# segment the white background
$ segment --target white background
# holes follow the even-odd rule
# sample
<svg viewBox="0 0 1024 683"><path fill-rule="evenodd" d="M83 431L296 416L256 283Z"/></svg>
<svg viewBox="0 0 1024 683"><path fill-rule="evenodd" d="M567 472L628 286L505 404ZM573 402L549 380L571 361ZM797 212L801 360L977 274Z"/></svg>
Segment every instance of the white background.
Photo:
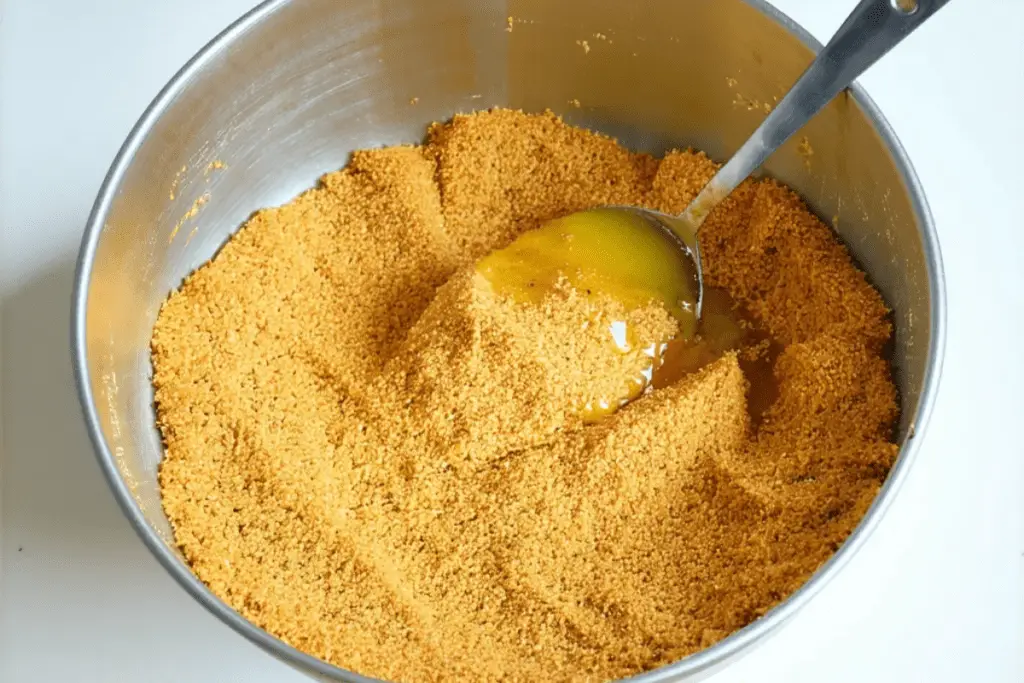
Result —
<svg viewBox="0 0 1024 683"><path fill-rule="evenodd" d="M119 513L93 460L73 390L68 348L69 302L73 263L88 210L108 165L129 129L156 92L197 49L253 3L247 0L0 0L0 292L3 296L0 560L0 682L123 681L218 683L297 682L305 679L250 645L192 602L153 561ZM1024 680L1024 535L1022 531L1024 343L1024 176L1019 165L1024 147L1024 0L955 1L862 79L901 139L918 170L936 219L945 259L949 296L948 349L940 396L915 469L880 527L843 573L772 640L712 680L716 683L916 681L1005 683ZM776 0L776 4L823 40L838 26L853 0Z"/></svg>

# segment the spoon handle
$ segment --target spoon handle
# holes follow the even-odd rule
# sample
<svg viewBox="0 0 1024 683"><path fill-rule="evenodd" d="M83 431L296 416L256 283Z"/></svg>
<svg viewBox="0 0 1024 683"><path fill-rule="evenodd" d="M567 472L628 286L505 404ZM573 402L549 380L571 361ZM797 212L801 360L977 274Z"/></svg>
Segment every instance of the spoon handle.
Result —
<svg viewBox="0 0 1024 683"><path fill-rule="evenodd" d="M751 136L692 201L680 218L696 230L713 208L831 100L866 70L950 0L861 0L842 25L802 75Z"/></svg>

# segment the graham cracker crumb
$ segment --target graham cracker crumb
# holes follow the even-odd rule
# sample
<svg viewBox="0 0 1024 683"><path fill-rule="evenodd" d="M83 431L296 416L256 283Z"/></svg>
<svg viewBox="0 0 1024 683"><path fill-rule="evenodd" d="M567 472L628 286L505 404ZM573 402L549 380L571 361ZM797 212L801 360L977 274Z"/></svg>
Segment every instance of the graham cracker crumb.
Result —
<svg viewBox="0 0 1024 683"><path fill-rule="evenodd" d="M551 218L605 204L635 204L679 213L718 167L700 152L673 152L663 160L629 152L607 137L568 126L553 115L492 110L433 125L423 145L363 151L288 205L256 213L212 261L190 276L160 310L152 341L157 416L166 451L159 473L163 503L179 546L196 575L243 616L295 647L366 676L403 681L607 680L637 674L696 652L756 619L799 587L846 538L869 506L897 453L889 435L897 413L895 391L880 349L891 333L884 304L830 230L788 189L772 180L748 180L709 217L702 232L707 282L728 292L770 336L669 386L657 389L594 425L584 425L573 410L582 399L634 371L641 358L610 350L597 331L604 316L627 315L611 301L592 301L564 287L536 307L498 298L472 266L478 258ZM756 428L750 422L744 361L766 357L769 342L781 348L772 368L779 391ZM634 325L658 332L673 322L654 305L632 312Z"/></svg>

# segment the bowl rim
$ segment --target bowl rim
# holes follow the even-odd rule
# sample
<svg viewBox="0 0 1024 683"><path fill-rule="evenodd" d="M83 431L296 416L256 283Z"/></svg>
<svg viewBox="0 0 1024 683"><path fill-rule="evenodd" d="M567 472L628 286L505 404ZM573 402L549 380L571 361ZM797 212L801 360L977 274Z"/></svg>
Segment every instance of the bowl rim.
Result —
<svg viewBox="0 0 1024 683"><path fill-rule="evenodd" d="M210 40L178 71L151 102L128 135L107 172L86 223L75 272L71 312L71 351L76 387L90 439L102 472L119 506L144 544L176 582L206 609L238 633L273 656L308 673L351 683L367 683L377 680L335 666L295 648L252 623L209 590L149 524L121 474L104 436L92 390L87 355L87 312L89 285L98 242L118 189L132 160L163 112L206 64L243 34L289 4L291 0L264 0ZM800 588L756 620L709 647L670 664L624 679L636 683L658 683L709 672L771 633L805 605L850 561L878 525L918 457L922 434L931 416L938 391L945 349L946 319L946 297L942 259L935 224L920 182L900 141L875 103L857 82L848 90L890 152L900 177L908 189L928 268L930 303L930 348L919 403L911 431L887 477L867 512L841 546ZM813 51L820 51L822 44L787 15L764 0L743 0L746 4L766 15Z"/></svg>

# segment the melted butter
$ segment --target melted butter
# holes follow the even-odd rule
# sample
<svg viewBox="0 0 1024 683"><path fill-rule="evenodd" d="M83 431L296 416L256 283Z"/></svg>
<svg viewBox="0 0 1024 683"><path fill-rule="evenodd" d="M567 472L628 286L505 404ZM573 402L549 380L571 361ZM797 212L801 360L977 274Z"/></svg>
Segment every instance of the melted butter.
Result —
<svg viewBox="0 0 1024 683"><path fill-rule="evenodd" d="M668 343L652 376L650 388L654 390L668 386L714 362L729 352L739 352L739 365L749 384L747 395L747 407L754 427L760 424L764 413L778 396L778 386L773 372L775 360L781 348L755 321L722 290L706 287L703 294L702 313L696 334L690 339L675 338Z"/></svg>
<svg viewBox="0 0 1024 683"><path fill-rule="evenodd" d="M563 277L569 284L592 299L611 296L629 311L655 302L661 304L679 322L679 330L671 339L639 339L625 320L613 320L608 327L609 343L624 353L640 347L651 363L638 376L623 378L622 390L612 395L598 396L577 408L583 420L591 422L601 419L653 388L664 387L718 359L726 353L766 339L723 293L705 289L700 322L696 316L696 289L690 263L681 256L677 238L640 217L623 211L596 209L549 221L536 230L525 233L507 247L493 252L479 261L476 269L488 279L495 291L521 302L541 302Z"/></svg>
<svg viewBox="0 0 1024 683"><path fill-rule="evenodd" d="M696 309L697 293L689 262L681 256L678 239L637 215L622 210L594 209L549 221L537 229L523 234L506 248L491 253L478 263L477 268L491 283L498 292L510 295L518 300L540 302L563 276L575 289L593 296L609 295L630 310L644 306L653 301L660 303L680 322L680 336L690 337L696 327Z"/></svg>

